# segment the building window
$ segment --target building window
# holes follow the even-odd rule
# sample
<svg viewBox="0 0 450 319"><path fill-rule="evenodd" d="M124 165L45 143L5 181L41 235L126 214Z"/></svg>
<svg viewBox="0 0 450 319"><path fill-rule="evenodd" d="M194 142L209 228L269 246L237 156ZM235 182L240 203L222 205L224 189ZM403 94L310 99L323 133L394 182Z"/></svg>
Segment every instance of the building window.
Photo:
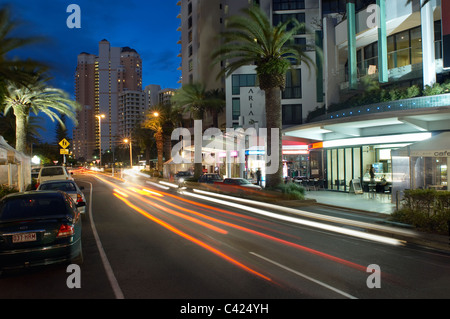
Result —
<svg viewBox="0 0 450 319"><path fill-rule="evenodd" d="M441 20L437 21L436 20L434 24L435 40L435 58L437 59L441 59L443 58L442 45L442 35L441 33L442 29L441 24Z"/></svg>
<svg viewBox="0 0 450 319"><path fill-rule="evenodd" d="M300 23L304 25L305 21L305 13L301 13L281 14L275 14L277 13L273 14L273 25L276 26L289 20L293 18L297 20ZM305 34L305 28L303 27L297 31L297 35L301 34ZM288 25L287 27L287 31L291 30L293 26Z"/></svg>
<svg viewBox="0 0 450 319"><path fill-rule="evenodd" d="M305 9L305 1L303 0L273 0L273 9L274 11L281 10L292 10Z"/></svg>
<svg viewBox="0 0 450 319"><path fill-rule="evenodd" d="M422 44L421 33L421 29L422 28L418 27L410 30L411 51L411 64L423 63L422 62Z"/></svg>
<svg viewBox="0 0 450 319"><path fill-rule="evenodd" d="M239 120L240 112L240 98L233 98L232 101L232 120L235 121Z"/></svg>
<svg viewBox="0 0 450 319"><path fill-rule="evenodd" d="M256 74L240 74L238 75L232 75L232 94L235 95L239 95L240 93L240 88L243 87L255 87L256 85Z"/></svg>
<svg viewBox="0 0 450 319"><path fill-rule="evenodd" d="M282 124L285 125L302 124L302 104L290 104L288 105L283 105L282 108Z"/></svg>
<svg viewBox="0 0 450 319"><path fill-rule="evenodd" d="M367 72L370 66L374 66L378 67L378 42L375 42L365 47L364 48L364 68ZM388 42L388 49L389 47L389 40Z"/></svg>
<svg viewBox="0 0 450 319"><path fill-rule="evenodd" d="M285 99L297 99L302 97L302 92L301 73L301 69L294 69L294 74L289 70L286 75L286 87L282 94L282 98Z"/></svg>

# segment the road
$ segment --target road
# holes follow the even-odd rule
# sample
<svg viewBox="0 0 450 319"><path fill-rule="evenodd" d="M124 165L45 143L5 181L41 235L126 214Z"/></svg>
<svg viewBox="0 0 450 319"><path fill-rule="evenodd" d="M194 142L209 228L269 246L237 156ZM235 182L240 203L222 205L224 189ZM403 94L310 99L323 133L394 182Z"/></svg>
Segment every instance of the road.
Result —
<svg viewBox="0 0 450 319"><path fill-rule="evenodd" d="M230 201L190 192L180 193L173 189L161 189L138 178L125 182L102 175L77 175L75 181L84 188L88 203L88 214L83 220L83 242L84 262L80 268L80 288L68 288L67 281L71 273L67 271L67 264L11 273L0 277L0 299L16 298L144 299L224 299L228 300L243 299L259 300L270 299L370 299L450 298L450 255L440 251L421 249L401 242L383 243L371 238L355 237L368 232L339 233L335 230L354 231L362 230L353 226L330 228L331 223L277 211L268 206L253 208L241 203L237 206Z"/></svg>

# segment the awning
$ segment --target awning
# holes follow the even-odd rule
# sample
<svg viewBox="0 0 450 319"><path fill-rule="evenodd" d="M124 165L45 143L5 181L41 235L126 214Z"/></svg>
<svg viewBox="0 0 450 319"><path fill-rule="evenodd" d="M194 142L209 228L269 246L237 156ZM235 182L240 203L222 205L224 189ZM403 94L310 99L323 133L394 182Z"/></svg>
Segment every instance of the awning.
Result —
<svg viewBox="0 0 450 319"><path fill-rule="evenodd" d="M408 146L392 151L392 156L401 156L424 157L450 157L450 132L444 132L430 138L424 141L418 142Z"/></svg>

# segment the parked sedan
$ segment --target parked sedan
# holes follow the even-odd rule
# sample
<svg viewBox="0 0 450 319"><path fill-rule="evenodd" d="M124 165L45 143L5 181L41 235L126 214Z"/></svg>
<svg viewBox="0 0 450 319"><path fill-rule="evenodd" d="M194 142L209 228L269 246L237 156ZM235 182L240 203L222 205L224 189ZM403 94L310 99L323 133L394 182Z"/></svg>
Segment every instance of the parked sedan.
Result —
<svg viewBox="0 0 450 319"><path fill-rule="evenodd" d="M174 177L174 181L177 183L182 183L192 176L191 172L187 171L180 171L176 173Z"/></svg>
<svg viewBox="0 0 450 319"><path fill-rule="evenodd" d="M221 182L223 181L222 177L218 174L214 173L208 173L201 175L198 181L200 183L204 183L213 184L216 182Z"/></svg>
<svg viewBox="0 0 450 319"><path fill-rule="evenodd" d="M38 191L47 190L58 190L63 191L70 195L74 201L78 204L79 203L87 203L83 191L84 187L80 187L72 180L49 180L41 183L37 189ZM79 208L80 213L85 214L86 209L86 205L84 205Z"/></svg>
<svg viewBox="0 0 450 319"><path fill-rule="evenodd" d="M241 178L225 178L223 181L223 183L229 185L233 185L247 188L252 189L262 190L261 186L253 184L249 181L247 179Z"/></svg>
<svg viewBox="0 0 450 319"><path fill-rule="evenodd" d="M16 193L5 196L0 201L0 271L31 266L45 265L59 262L68 261L72 263L82 263L81 231L82 227L81 216L77 209L77 205L68 194L60 191L31 191L22 193Z"/></svg>

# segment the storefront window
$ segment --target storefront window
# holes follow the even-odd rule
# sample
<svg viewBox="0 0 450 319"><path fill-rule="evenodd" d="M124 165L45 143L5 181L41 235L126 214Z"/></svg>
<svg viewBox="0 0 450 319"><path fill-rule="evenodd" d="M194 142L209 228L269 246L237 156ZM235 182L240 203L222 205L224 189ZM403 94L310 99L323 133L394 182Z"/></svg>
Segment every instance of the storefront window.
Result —
<svg viewBox="0 0 450 319"><path fill-rule="evenodd" d="M350 191L351 187L351 180L356 179L361 182L363 190L367 192L369 183L374 183L371 180L369 170L373 166L375 174L374 180L377 192L382 193L388 193L391 189L392 177L391 148L382 148L375 146L361 146L361 147L330 149L326 151L327 159L327 174L328 188L333 190L346 191Z"/></svg>
<svg viewBox="0 0 450 319"><path fill-rule="evenodd" d="M448 159L445 157L412 157L411 160L414 170L413 188L418 188L431 189L442 190L447 189L448 176L447 165Z"/></svg>

